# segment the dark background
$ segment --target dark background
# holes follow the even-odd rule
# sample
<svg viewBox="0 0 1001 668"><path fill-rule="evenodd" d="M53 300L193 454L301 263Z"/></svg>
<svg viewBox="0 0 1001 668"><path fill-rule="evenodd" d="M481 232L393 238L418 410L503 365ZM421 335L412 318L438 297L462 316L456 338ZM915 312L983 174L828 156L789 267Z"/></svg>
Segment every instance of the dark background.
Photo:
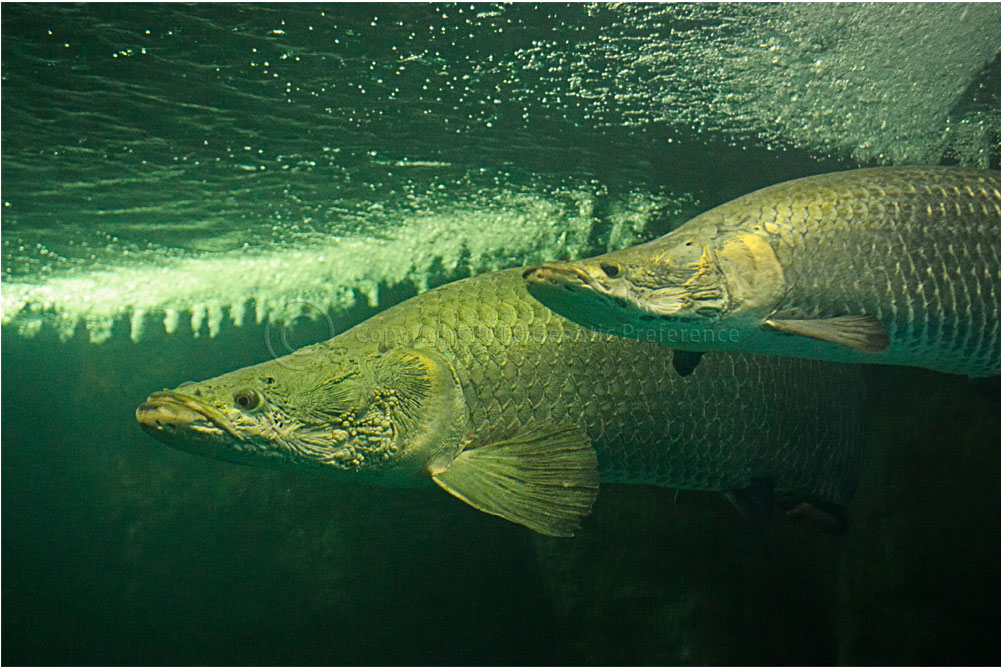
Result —
<svg viewBox="0 0 1001 668"><path fill-rule="evenodd" d="M106 343L90 344L83 326L65 343L48 330L26 339L5 325L2 334L2 661L6 664L927 664L998 663L997 604L1001 599L1001 410L979 383L915 369L867 368L866 461L859 491L849 508L850 529L837 537L779 524L766 539L720 495L607 485L577 539L551 540L473 510L440 492L334 486L322 478L234 466L171 450L141 433L132 412L149 392L267 359L264 327L225 328L216 338L195 338L182 320L180 331L131 342L123 320ZM617 51L578 47L606 43L610 10L584 5L477 5L338 5L7 5L3 9L3 279L113 259L132 249L226 250L229 244L294 244L298 233L275 220L311 220L311 234L366 229L372 202L403 209L414 192L426 208L456 195L456 174L474 191L483 167L490 187L520 188L592 181L612 195L636 188L693 193L702 209L783 179L860 165L849 156L785 145L740 122L725 131L636 115L645 101L593 93L614 82L622 66ZM657 30L732 39L724 9L710 7L701 14L659 23ZM951 113L996 104L999 72L997 59L972 82ZM392 159L409 157L450 163L444 175L393 177L369 152ZM326 337L326 326L302 325L292 333L295 346ZM375 312L361 304L334 317L337 331ZM578 88L569 65L583 53L592 79ZM384 307L414 294L410 287L382 288ZM262 173L242 171L245 144L267 168ZM664 218L646 232L656 234L679 221Z"/></svg>
<svg viewBox="0 0 1001 668"><path fill-rule="evenodd" d="M859 492L849 507L850 530L835 537L780 523L763 543L754 524L715 494L607 485L575 540L548 539L475 511L440 492L337 486L322 478L229 465L169 449L140 432L131 413L148 392L189 378L210 376L265 357L262 329L230 330L211 340L176 334L134 344L124 334L96 347L82 336L66 344L46 337L3 337L3 663L359 664L546 663L790 664L875 663L957 664L997 662L996 605L1001 595L1001 512L995 500L1001 468L1001 411L966 379L910 369L867 369L867 453Z"/></svg>

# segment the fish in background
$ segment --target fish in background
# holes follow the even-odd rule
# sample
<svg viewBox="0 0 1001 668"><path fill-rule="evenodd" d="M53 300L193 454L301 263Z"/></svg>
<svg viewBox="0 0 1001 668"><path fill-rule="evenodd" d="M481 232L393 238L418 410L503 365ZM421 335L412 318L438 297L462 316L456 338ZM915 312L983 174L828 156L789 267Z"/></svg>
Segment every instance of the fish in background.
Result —
<svg viewBox="0 0 1001 668"><path fill-rule="evenodd" d="M855 488L860 465L862 382L858 368L810 361L731 353L707 354L703 372L686 381L671 373L672 352L662 346L593 332L564 319L530 298L520 268L473 277L431 290L393 307L335 337L274 360L152 395L135 411L138 422L155 438L190 452L253 465L288 467L330 474L335 479L399 486L436 485L478 509L552 536L571 536L594 502L600 482L643 484L725 492L750 509L763 506L837 526L841 509Z"/></svg>
<svg viewBox="0 0 1001 668"><path fill-rule="evenodd" d="M638 246L580 261L543 263L524 272L530 293L554 311L584 326L628 337L660 342L682 351L675 358L678 373L691 373L706 350L736 350L839 362L905 365L976 377L1001 374L1001 172L953 167L884 167L817 175L766 187L705 212L662 237Z"/></svg>

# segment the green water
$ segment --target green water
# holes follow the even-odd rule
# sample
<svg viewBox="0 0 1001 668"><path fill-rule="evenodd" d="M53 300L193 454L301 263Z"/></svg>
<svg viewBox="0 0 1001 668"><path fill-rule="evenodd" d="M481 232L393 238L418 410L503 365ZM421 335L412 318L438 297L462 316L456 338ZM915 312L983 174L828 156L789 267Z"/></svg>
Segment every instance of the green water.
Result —
<svg viewBox="0 0 1001 668"><path fill-rule="evenodd" d="M780 524L764 546L754 526L717 495L607 485L576 540L540 538L435 492L333 487L325 479L232 466L168 449L139 431L133 409L150 391L218 374L329 336L429 286L467 275L542 259L591 255L658 235L699 211L761 186L804 175L879 163L956 163L998 168L1001 157L1001 11L990 5L193 5L4 5L2 11L2 385L3 663L447 663L997 663L994 619L1001 589L999 410L967 380L907 369L867 369L866 464L846 535L830 536Z"/></svg>

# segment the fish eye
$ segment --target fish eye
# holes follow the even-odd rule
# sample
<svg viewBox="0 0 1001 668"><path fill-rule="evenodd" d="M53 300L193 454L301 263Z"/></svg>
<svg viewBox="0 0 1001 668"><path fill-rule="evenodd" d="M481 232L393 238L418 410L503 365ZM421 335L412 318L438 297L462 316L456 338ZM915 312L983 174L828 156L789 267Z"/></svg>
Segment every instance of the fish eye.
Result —
<svg viewBox="0 0 1001 668"><path fill-rule="evenodd" d="M247 411L257 408L260 404L260 395L256 392L252 390L242 390L237 392L233 395L233 399L236 406L242 410Z"/></svg>
<svg viewBox="0 0 1001 668"><path fill-rule="evenodd" d="M620 270L618 265L609 263L600 263L599 266L602 271L610 278L614 278L618 275Z"/></svg>

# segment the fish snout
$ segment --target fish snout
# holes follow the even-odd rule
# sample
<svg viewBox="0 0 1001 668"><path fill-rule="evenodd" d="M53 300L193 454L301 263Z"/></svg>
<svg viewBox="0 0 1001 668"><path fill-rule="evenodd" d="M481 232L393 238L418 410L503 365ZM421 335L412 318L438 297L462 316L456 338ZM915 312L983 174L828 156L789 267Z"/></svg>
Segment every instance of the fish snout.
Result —
<svg viewBox="0 0 1001 668"><path fill-rule="evenodd" d="M228 433L238 440L243 440L242 436L222 412L194 396L168 390L152 393L135 411L137 421L145 428L154 432L172 428L195 427L212 427Z"/></svg>
<svg viewBox="0 0 1001 668"><path fill-rule="evenodd" d="M188 424L205 418L204 413L193 408L183 396L171 391L163 391L151 394L135 411L137 421L143 426L153 428L171 425L179 425Z"/></svg>
<svg viewBox="0 0 1001 668"><path fill-rule="evenodd" d="M523 277L530 286L543 287L558 287L595 289L593 278L585 271L569 263L557 262L548 262L525 269Z"/></svg>
<svg viewBox="0 0 1001 668"><path fill-rule="evenodd" d="M143 426L156 428L169 425L188 424L203 417L200 413L179 404L166 404L147 401L140 405L135 412L137 421Z"/></svg>

